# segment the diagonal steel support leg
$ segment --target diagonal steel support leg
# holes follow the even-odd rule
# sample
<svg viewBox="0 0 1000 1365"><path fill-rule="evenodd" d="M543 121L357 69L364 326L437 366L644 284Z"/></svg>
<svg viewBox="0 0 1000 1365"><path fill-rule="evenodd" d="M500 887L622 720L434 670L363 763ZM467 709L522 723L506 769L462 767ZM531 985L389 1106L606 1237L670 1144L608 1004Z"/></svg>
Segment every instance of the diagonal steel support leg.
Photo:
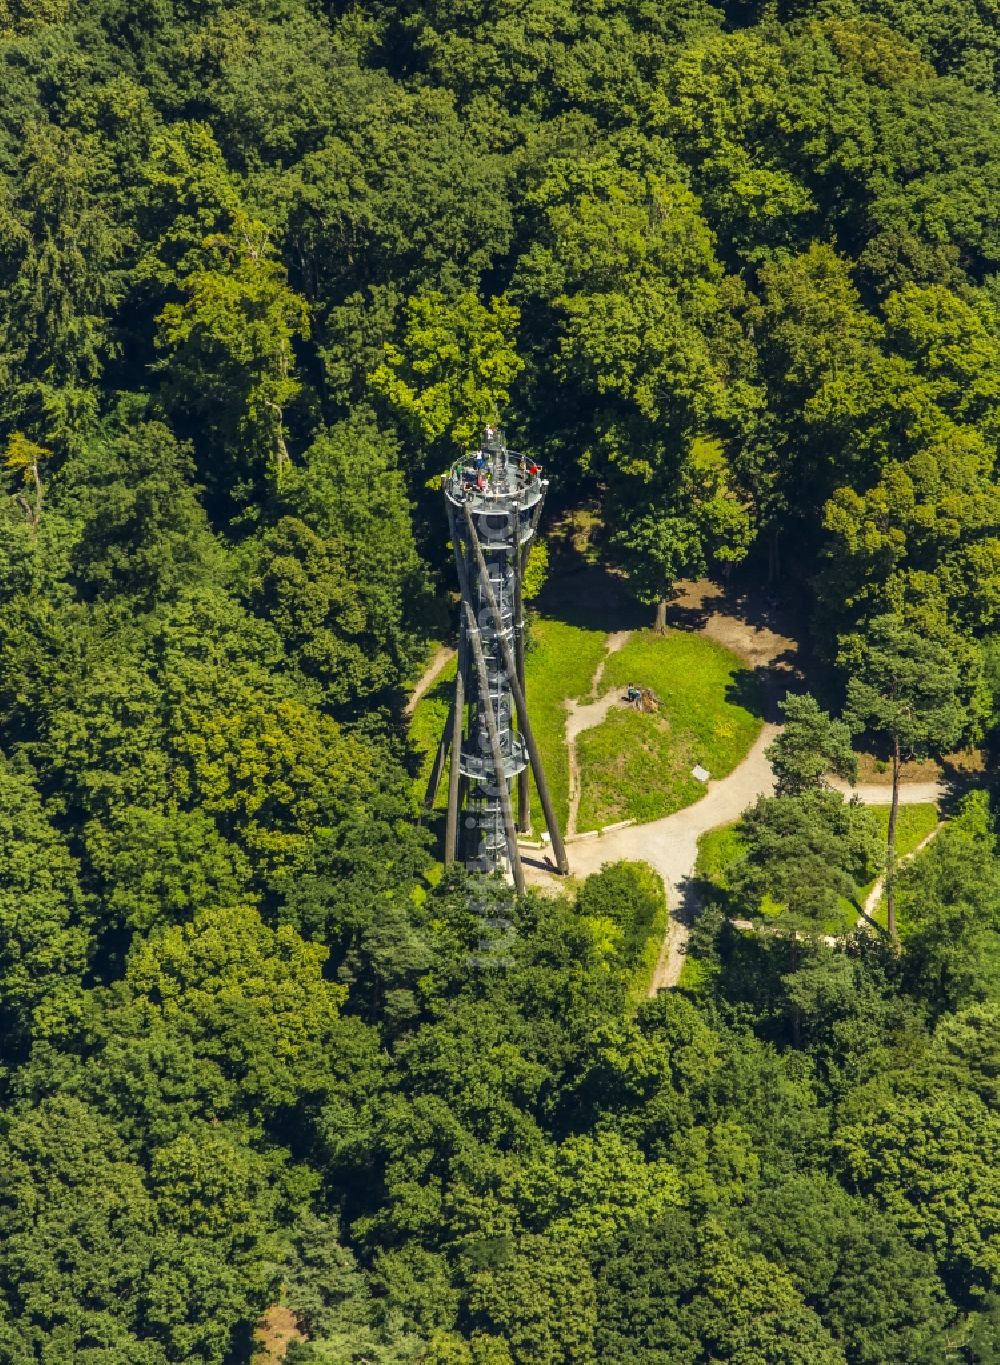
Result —
<svg viewBox="0 0 1000 1365"><path fill-rule="evenodd" d="M477 623L469 600L465 596L463 603L469 640L484 702L483 712L486 722L495 776L500 798L509 859L517 893L523 895L525 890L524 877L518 847L511 800L504 774L504 765L498 730L489 689L489 678Z"/></svg>
<svg viewBox="0 0 1000 1365"><path fill-rule="evenodd" d="M445 764L452 742L454 709L455 703L454 698L449 709L448 716L439 741L423 801L424 809L428 811L432 810L436 799Z"/></svg>
<svg viewBox="0 0 1000 1365"><path fill-rule="evenodd" d="M525 697L518 678L516 663L510 643L503 632L501 615L490 581L485 559L472 516L466 504L464 511L467 531L476 557L483 588L503 655L509 683L523 727L523 732L559 871L564 874L569 872L568 860L528 715ZM463 599L467 601L470 596L468 574L464 561L458 556L460 577L462 581Z"/></svg>
<svg viewBox="0 0 1000 1365"><path fill-rule="evenodd" d="M525 627L522 588L522 579L526 556L518 540L515 546L514 607L514 626L515 658L517 678L523 695L525 689ZM531 827L529 769L525 768L518 775L518 826L523 833ZM526 716L518 715L520 729L524 732ZM518 508L518 526L520 523L520 512Z"/></svg>
<svg viewBox="0 0 1000 1365"><path fill-rule="evenodd" d="M520 540L520 504L518 504L518 535L515 550L516 561L514 581L515 589L514 613L515 617L515 651L518 680L522 693L526 692L525 669L525 628L523 590L523 578L535 540L548 488L548 482L543 480L541 493L530 520L529 534L523 546ZM520 831L525 832L531 828L531 815L529 769L525 768L518 776L518 818ZM525 727L523 717L518 717L523 732Z"/></svg>
<svg viewBox="0 0 1000 1365"><path fill-rule="evenodd" d="M445 862L447 866L457 859L460 768L465 701L465 666L464 651L460 642L455 694L449 719L451 730L449 743L451 754L445 840Z"/></svg>

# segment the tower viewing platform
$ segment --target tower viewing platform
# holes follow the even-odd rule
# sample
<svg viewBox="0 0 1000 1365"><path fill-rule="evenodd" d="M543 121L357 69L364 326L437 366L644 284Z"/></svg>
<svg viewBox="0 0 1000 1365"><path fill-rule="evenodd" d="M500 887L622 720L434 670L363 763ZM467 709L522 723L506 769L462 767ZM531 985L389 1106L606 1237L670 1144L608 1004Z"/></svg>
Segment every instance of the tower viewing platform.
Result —
<svg viewBox="0 0 1000 1365"><path fill-rule="evenodd" d="M454 462L445 478L445 495L454 506L468 506L476 513L510 512L517 508L522 514L521 524L525 544L536 528L523 515L542 502L549 483L543 478L541 468L527 456L506 448L500 433L487 429L491 434L485 435L479 449L467 452L463 458Z"/></svg>

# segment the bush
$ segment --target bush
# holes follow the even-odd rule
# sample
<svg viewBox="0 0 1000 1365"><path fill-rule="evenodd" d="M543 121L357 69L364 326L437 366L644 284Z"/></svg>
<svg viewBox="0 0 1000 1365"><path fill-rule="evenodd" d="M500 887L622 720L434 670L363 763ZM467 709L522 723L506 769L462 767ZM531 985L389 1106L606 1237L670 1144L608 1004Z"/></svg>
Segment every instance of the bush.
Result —
<svg viewBox="0 0 1000 1365"><path fill-rule="evenodd" d="M664 912L665 893L660 878L647 864L636 862L619 862L604 865L600 871L587 877L578 893L578 908L585 916L610 918L622 931L622 956L627 965L634 966L639 960L653 927Z"/></svg>

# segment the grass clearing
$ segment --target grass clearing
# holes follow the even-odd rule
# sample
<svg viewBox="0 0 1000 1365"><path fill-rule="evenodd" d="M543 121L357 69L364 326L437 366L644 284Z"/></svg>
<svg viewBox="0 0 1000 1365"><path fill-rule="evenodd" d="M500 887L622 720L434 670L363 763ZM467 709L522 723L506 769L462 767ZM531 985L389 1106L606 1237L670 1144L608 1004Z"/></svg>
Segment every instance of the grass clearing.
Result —
<svg viewBox="0 0 1000 1365"><path fill-rule="evenodd" d="M410 721L409 734L412 745L419 757L419 766L414 778L414 787L419 800L423 800L437 746L447 718L453 694L458 659L453 658L446 665L432 686L415 707ZM447 772L438 790L435 809L445 810L447 805Z"/></svg>
<svg viewBox="0 0 1000 1365"><path fill-rule="evenodd" d="M753 700L753 679L734 654L703 637L675 631L663 636L643 631L606 660L605 685L622 691L631 679L652 688L664 703L660 715L647 716L631 709L613 709L601 725L578 736L577 749L582 775L582 795L578 827L583 832L626 818L643 822L664 816L697 800L704 789L689 773L700 762L717 778L726 775L746 753L761 725L743 702ZM532 619L526 663L526 685L533 726L559 821L565 830L569 804L569 762L565 738L566 700L588 698L595 671L606 653L606 630L568 623L546 616ZM420 761L414 781L418 796L422 798L451 699L456 665L453 659L414 709L409 734ZM532 820L535 831L545 828L537 793L532 783ZM446 785L442 781L435 809L446 808Z"/></svg>
<svg viewBox="0 0 1000 1365"><path fill-rule="evenodd" d="M605 652L606 634L603 630L584 628L546 617L533 618L529 628L529 647L525 659L526 693L533 728L560 828L565 831L569 805L569 760L565 738L566 700L588 696L594 673ZM537 831L545 827L536 789L532 781L532 826Z"/></svg>
<svg viewBox="0 0 1000 1365"><path fill-rule="evenodd" d="M569 764L565 739L566 699L584 697L589 693L593 675L605 652L606 634L603 630L583 628L548 618L532 619L525 665L527 695L533 728L561 827L565 829L569 799ZM457 663L453 658L414 710L410 725L410 739L420 759L414 782L418 797L422 799L452 697ZM532 781L532 818L535 831L545 828L537 793ZM446 774L439 788L435 809L445 810L447 801Z"/></svg>
<svg viewBox="0 0 1000 1365"><path fill-rule="evenodd" d="M723 890L728 890L728 870L740 856L742 845L735 822L708 831L699 838L695 870L695 877Z"/></svg>
<svg viewBox="0 0 1000 1365"><path fill-rule="evenodd" d="M577 825L580 833L627 819L642 823L656 819L697 801L704 789L689 773L695 761L688 735L676 734L665 717L644 715L631 710L614 710L600 726L582 732L577 740L577 753L581 771L581 797Z"/></svg>
<svg viewBox="0 0 1000 1365"><path fill-rule="evenodd" d="M630 682L652 688L662 702L660 714L646 715L634 710L613 710L601 725L581 734L576 744L583 778L578 827L582 832L624 819L644 822L665 816L697 800L704 788L689 774L693 765L702 764L715 779L726 776L746 754L760 729L758 689L754 678L734 653L702 636L675 630L663 635L643 630L632 637L623 649L609 657L603 684L623 691Z"/></svg>
<svg viewBox="0 0 1000 1365"><path fill-rule="evenodd" d="M897 862L911 854L927 836L931 834L939 822L938 808L933 802L899 806L896 832ZM879 825L883 846L888 834L889 807L876 807L875 812ZM887 928L887 911L884 895L880 900L873 918L882 928ZM878 877L873 877L859 893L862 905L874 888Z"/></svg>
<svg viewBox="0 0 1000 1365"><path fill-rule="evenodd" d="M699 840L695 876L724 894L728 889L728 871L739 858L742 846L735 822L707 832ZM937 806L931 802L900 806L897 824L897 855L901 859L912 853L937 825L939 819ZM838 910L829 916L818 928L822 934L840 937L851 932L857 924L860 908L874 888L879 875L872 869L873 874L865 885L858 887L854 901L842 898ZM883 841L887 837L889 810L886 806L869 807L878 823ZM883 928L886 924L886 912L883 900L874 918ZM774 918L774 911L765 899L760 911L765 919Z"/></svg>

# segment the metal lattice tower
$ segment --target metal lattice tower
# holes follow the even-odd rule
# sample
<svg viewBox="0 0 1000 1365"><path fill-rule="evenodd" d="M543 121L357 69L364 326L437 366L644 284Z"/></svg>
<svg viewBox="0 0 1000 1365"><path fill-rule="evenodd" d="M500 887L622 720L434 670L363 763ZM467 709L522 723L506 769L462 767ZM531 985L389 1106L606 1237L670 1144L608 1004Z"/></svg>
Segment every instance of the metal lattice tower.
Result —
<svg viewBox="0 0 1000 1365"><path fill-rule="evenodd" d="M499 433L488 427L479 448L454 465L444 479L445 500L461 591L461 612L455 694L428 785L426 805L432 807L450 750L448 809L445 838L445 862L461 859L471 871L509 871L519 892L525 888L516 835L530 826L528 765L534 774L558 868L565 873L569 868L526 708L524 688L524 629L521 583L549 484L535 463L507 448ZM514 820L512 790L517 780L518 818Z"/></svg>

